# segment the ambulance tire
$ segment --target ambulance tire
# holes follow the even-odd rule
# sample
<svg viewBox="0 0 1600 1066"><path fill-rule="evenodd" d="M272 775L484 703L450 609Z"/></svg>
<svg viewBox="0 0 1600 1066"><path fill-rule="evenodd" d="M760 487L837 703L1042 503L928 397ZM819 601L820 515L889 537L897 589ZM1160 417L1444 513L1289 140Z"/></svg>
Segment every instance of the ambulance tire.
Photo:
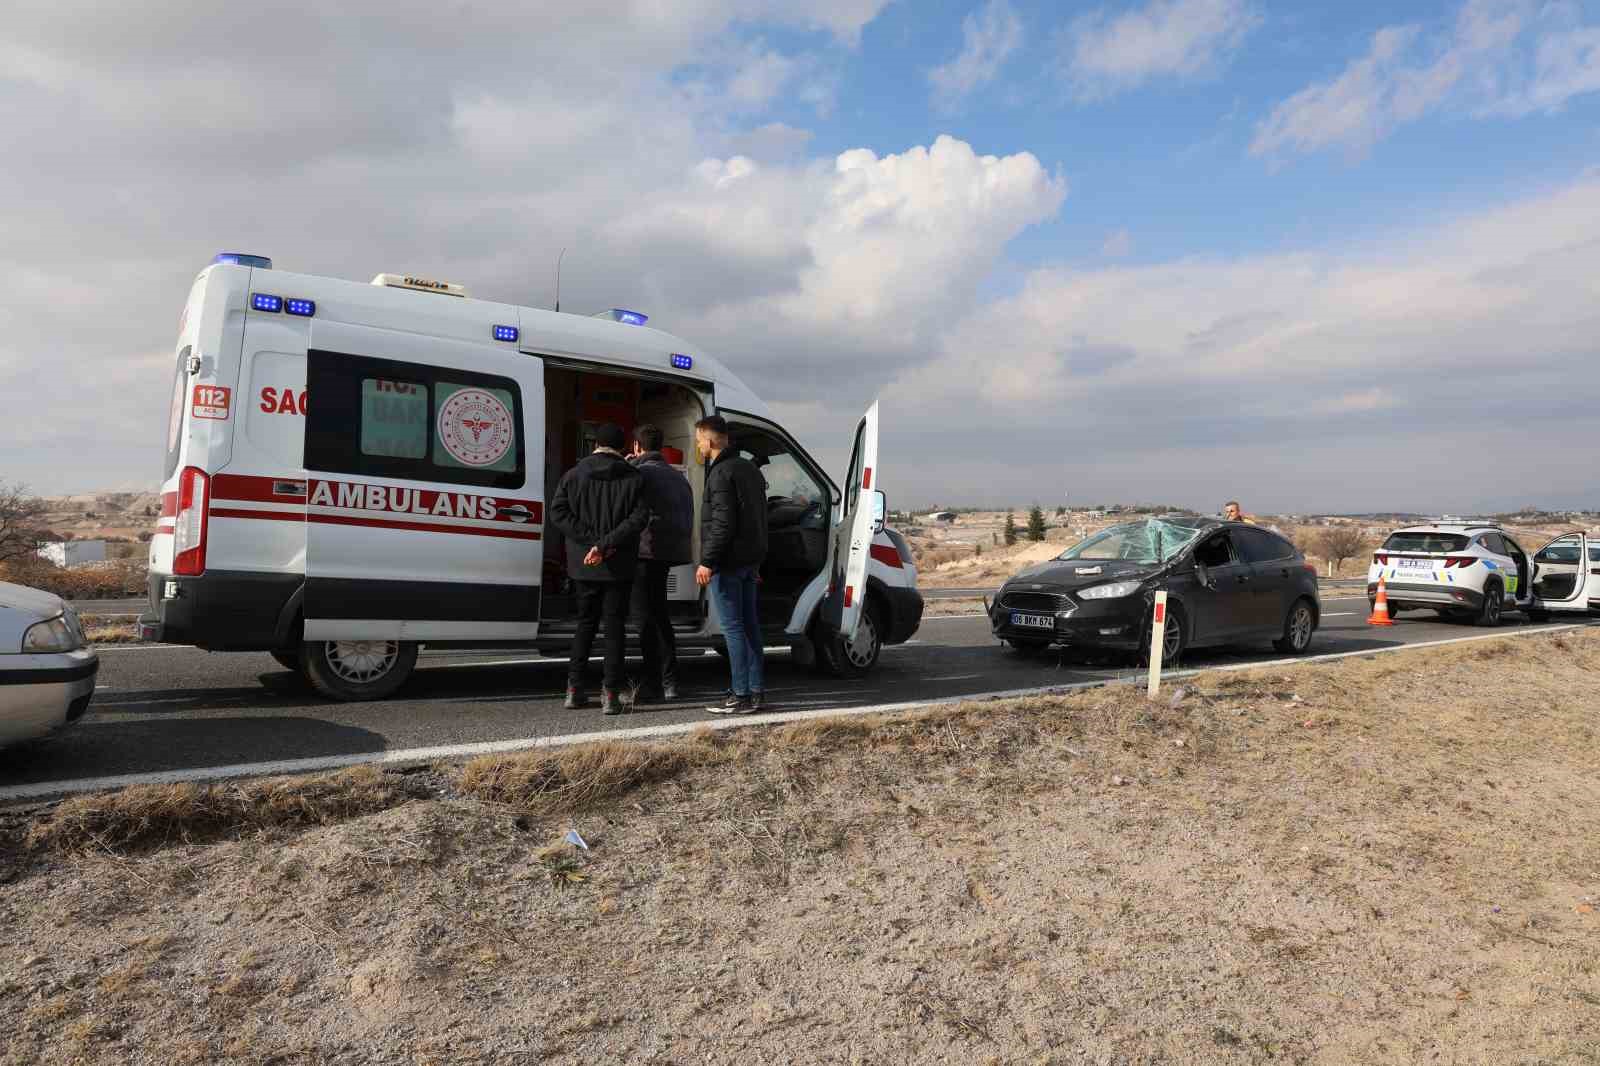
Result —
<svg viewBox="0 0 1600 1066"><path fill-rule="evenodd" d="M286 669L297 674L302 672L300 655L298 651L274 651L269 654L277 663Z"/></svg>
<svg viewBox="0 0 1600 1066"><path fill-rule="evenodd" d="M860 621L856 640L848 644L839 636L816 640L817 656L817 667L825 674L836 678L851 679L863 677L876 665L882 649L882 635L884 631L882 611L869 596Z"/></svg>
<svg viewBox="0 0 1600 1066"><path fill-rule="evenodd" d="M301 670L310 683L323 696L345 702L370 701L389 697L407 681L415 666L419 648L415 641L307 641L302 643Z"/></svg>

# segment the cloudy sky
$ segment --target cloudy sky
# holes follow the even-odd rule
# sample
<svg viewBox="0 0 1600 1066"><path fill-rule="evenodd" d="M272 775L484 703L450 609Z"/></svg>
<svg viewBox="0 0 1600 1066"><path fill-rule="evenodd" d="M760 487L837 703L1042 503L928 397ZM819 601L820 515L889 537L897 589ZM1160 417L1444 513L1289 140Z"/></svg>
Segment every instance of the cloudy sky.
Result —
<svg viewBox="0 0 1600 1066"><path fill-rule="evenodd" d="M1600 316L1600 3L1552 0L1380 3L1249 0L962 0L666 0L220 4L11 0L0 52L0 476L48 493L155 485L178 316L192 276L221 248L268 254L283 268L356 279L398 270L461 281L481 296L548 307L556 252L567 246L562 302L570 309L631 306L728 361L831 466L871 397L884 400L883 468L893 505L1157 500L1210 508L1235 495L1257 510L1599 506Z"/></svg>

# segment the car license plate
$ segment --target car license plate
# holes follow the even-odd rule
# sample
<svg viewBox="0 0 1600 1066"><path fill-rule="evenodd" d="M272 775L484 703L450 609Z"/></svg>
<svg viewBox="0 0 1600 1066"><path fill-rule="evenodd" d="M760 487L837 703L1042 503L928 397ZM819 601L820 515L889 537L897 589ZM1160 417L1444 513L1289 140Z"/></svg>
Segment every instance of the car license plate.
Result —
<svg viewBox="0 0 1600 1066"><path fill-rule="evenodd" d="M1013 626L1054 629L1055 621L1053 617L1049 615L1029 614L1017 612L1013 612L1010 617L1010 621Z"/></svg>
<svg viewBox="0 0 1600 1066"><path fill-rule="evenodd" d="M1395 561L1397 570L1407 572L1431 572L1435 561L1431 559L1420 559L1402 558Z"/></svg>

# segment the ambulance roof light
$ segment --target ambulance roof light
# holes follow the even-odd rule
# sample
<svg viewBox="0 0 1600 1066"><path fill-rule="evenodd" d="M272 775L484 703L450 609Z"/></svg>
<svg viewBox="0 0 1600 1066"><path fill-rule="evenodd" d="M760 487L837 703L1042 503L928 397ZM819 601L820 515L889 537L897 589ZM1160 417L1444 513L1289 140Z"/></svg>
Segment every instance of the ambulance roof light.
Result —
<svg viewBox="0 0 1600 1066"><path fill-rule="evenodd" d="M262 269L272 269L272 262L270 258L246 253L230 252L221 252L214 257L213 264L227 264L247 266Z"/></svg>
<svg viewBox="0 0 1600 1066"><path fill-rule="evenodd" d="M609 319L619 323L638 326L644 326L648 320L648 315L635 311L619 308L615 308L596 313L593 317Z"/></svg>
<svg viewBox="0 0 1600 1066"><path fill-rule="evenodd" d="M376 286L401 288L466 298L467 292L463 285L429 279L417 276L386 273L380 273L373 278L372 284Z"/></svg>

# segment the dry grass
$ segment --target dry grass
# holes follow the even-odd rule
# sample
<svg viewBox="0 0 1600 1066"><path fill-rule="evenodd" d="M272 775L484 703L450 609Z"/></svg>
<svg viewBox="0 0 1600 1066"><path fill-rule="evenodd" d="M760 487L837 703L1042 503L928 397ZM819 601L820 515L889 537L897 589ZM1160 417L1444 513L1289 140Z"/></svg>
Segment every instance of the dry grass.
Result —
<svg viewBox="0 0 1600 1066"><path fill-rule="evenodd" d="M81 619L86 639L90 645L124 644L136 643L140 640L137 620L109 619L91 615L83 615Z"/></svg>
<svg viewBox="0 0 1600 1066"><path fill-rule="evenodd" d="M0 992L0 1026L17 1026L12 1061L319 1061L303 1049L328 1048L328 1061L1027 1062L1584 1063L1600 1048L1600 850L1592 826L1600 798L1600 632L1589 631L1424 650L1304 668L1202 675L1150 702L1130 688L696 735L647 745L601 744L482 760L432 778L457 793L333 825L360 805L270 823L315 829L117 858L99 848L39 853L46 867L0 887L0 916L24 965ZM189 891L174 895L163 869L195 863ZM580 827L592 852L559 842L568 826ZM368 771L366 787L388 787L395 776ZM47 878L52 907L33 905Z"/></svg>
<svg viewBox="0 0 1600 1066"><path fill-rule="evenodd" d="M420 782L363 765L329 775L207 785L189 784L137 786L118 791L66 799L27 832L25 846L46 851L132 851L219 839L257 831L318 826L394 807L428 795Z"/></svg>

